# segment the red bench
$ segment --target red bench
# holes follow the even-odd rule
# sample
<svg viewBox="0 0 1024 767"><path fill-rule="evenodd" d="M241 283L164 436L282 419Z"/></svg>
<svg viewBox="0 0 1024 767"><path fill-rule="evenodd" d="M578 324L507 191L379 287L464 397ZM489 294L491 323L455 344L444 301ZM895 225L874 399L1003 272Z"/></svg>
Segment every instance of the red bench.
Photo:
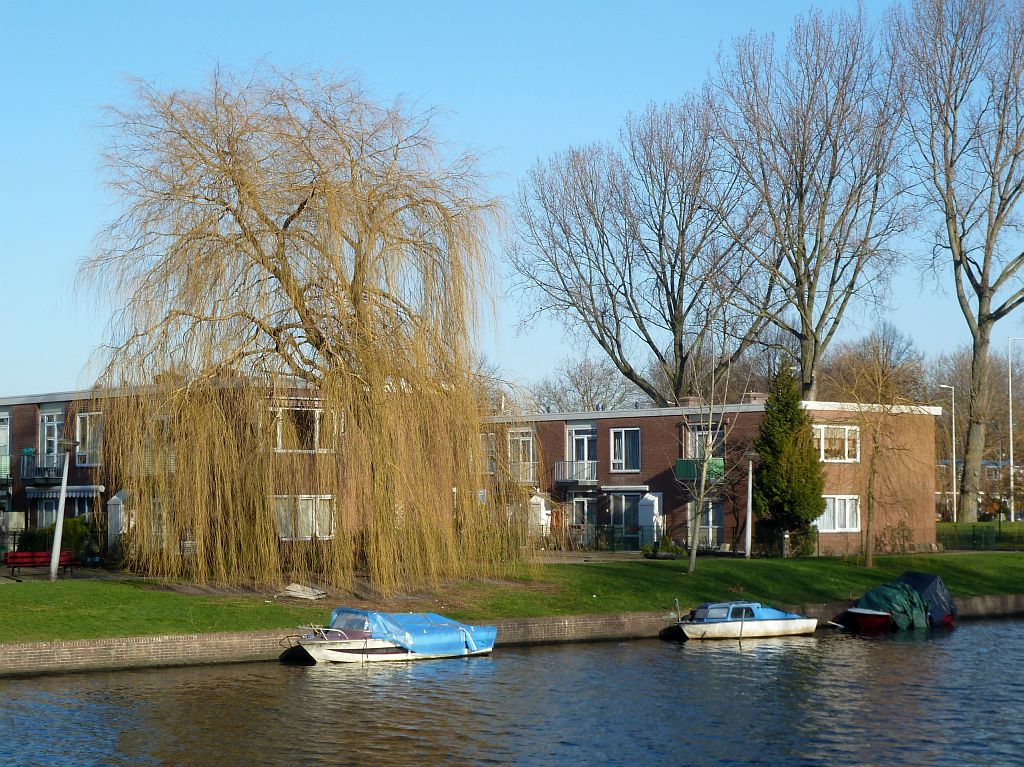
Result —
<svg viewBox="0 0 1024 767"><path fill-rule="evenodd" d="M43 551L16 551L14 552L6 552L3 556L4 565L11 568L11 576L13 577L17 569L25 567L49 567L51 560L51 552ZM72 551L61 551L59 554L58 565L66 574L68 569L78 564Z"/></svg>

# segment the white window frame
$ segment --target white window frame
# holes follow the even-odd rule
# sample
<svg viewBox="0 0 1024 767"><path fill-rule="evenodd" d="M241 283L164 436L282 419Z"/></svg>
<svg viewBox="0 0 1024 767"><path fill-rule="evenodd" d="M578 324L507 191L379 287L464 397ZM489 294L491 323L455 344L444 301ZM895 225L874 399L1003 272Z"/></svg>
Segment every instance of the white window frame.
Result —
<svg viewBox="0 0 1024 767"><path fill-rule="evenodd" d="M10 415L6 412L0 415L0 477L6 478L10 476ZM3 518L0 518L1 523Z"/></svg>
<svg viewBox="0 0 1024 767"><path fill-rule="evenodd" d="M610 471L614 473L640 473L642 464L641 453L641 436L639 427L622 427L610 429L610 454L611 458ZM626 466L626 436L627 432L636 432L636 467ZM617 446L616 437L620 438Z"/></svg>
<svg viewBox="0 0 1024 767"><path fill-rule="evenodd" d="M101 465L103 426L103 413L93 411L76 414L76 421L76 465L82 467ZM86 444L88 435L94 430L98 430L94 452L87 449L83 449ZM95 423L90 425L91 420Z"/></svg>
<svg viewBox="0 0 1024 767"><path fill-rule="evenodd" d="M59 500L55 499L38 499L36 503L36 528L41 529L56 524L56 520Z"/></svg>
<svg viewBox="0 0 1024 767"><path fill-rule="evenodd" d="M49 456L42 461L55 461L57 456L61 455L61 441L64 436L64 411L53 411L49 412L41 412L39 418L39 456Z"/></svg>
<svg viewBox="0 0 1024 767"><path fill-rule="evenodd" d="M726 432L717 424L703 424L699 425L695 424L687 428L689 438L688 451L689 457L696 460L700 460L704 458L725 458L725 444ZM706 455L706 448L710 443L711 449L711 455Z"/></svg>
<svg viewBox="0 0 1024 767"><path fill-rule="evenodd" d="M860 462L861 443L859 426L839 423L824 423L822 424L814 424L814 434L817 445L820 461L830 463L856 463ZM826 429L839 429L844 431L843 438L843 458L830 458L825 456L825 433ZM851 457L849 453L849 445L851 432L856 438L856 446L855 455Z"/></svg>
<svg viewBox="0 0 1024 767"><path fill-rule="evenodd" d="M326 411L322 408L312 407L303 407L288 405L283 405L270 408L273 420L274 436L274 442L273 451L277 453L300 453L309 454L334 452L333 447L323 447L321 439L321 425L323 421L323 416ZM305 411L314 413L313 434L313 449L287 448L283 447L282 434L282 411ZM343 430L339 425L337 415L334 420L334 440Z"/></svg>
<svg viewBox="0 0 1024 767"><path fill-rule="evenodd" d="M333 495L313 495L301 494L299 495L272 495L273 509L275 517L275 523L278 527L278 539L288 541L317 539L326 540L333 538L334 510ZM312 501L309 525L310 535L306 536L295 535L294 525L289 531L281 530L281 520L277 503L282 500L289 500L291 518L292 522L297 522L300 502L305 501ZM320 504L326 504L330 530L325 534L321 532L319 515L321 511ZM284 535L286 531L291 535Z"/></svg>
<svg viewBox="0 0 1024 767"><path fill-rule="evenodd" d="M484 473L488 475L495 475L497 468L497 435L493 432L487 432L480 435L481 450L484 467Z"/></svg>
<svg viewBox="0 0 1024 767"><path fill-rule="evenodd" d="M589 463L597 462L597 430L595 424L569 424L566 429L566 462ZM588 457L577 459L575 451L577 439L581 440L587 447Z"/></svg>
<svg viewBox="0 0 1024 767"><path fill-rule="evenodd" d="M825 495L826 510L814 523L820 533L857 533L861 532L860 519L859 495ZM844 506L843 513L846 524L842 526L834 523L839 513L838 507L841 502ZM851 501L856 515L856 525L849 524ZM826 527L825 522L830 513L828 506L830 502L833 507L831 512L833 521L832 527Z"/></svg>
<svg viewBox="0 0 1024 767"><path fill-rule="evenodd" d="M509 429L508 436L508 455L510 464L536 463L536 459L534 435L532 429L526 428ZM528 444L528 456L525 461L522 456L522 444ZM514 444L520 448L517 450L512 449Z"/></svg>

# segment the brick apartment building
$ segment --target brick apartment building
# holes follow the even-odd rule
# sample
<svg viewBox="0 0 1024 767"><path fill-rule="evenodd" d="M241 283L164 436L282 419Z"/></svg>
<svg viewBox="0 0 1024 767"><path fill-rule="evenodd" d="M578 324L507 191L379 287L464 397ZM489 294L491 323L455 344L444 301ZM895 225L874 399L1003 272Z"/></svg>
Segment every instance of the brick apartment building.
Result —
<svg viewBox="0 0 1024 767"><path fill-rule="evenodd" d="M680 544L687 540L687 524L698 486L703 454L710 448L704 505L699 516L699 542L706 548L737 551L745 548L748 474L757 461L751 447L764 414L764 395L747 395L742 403L711 409L699 406L531 415L519 420L492 418L495 431L487 437L492 452L504 441L507 454L490 461L496 485L511 481L533 488L533 526L553 535L567 534L569 545L607 545L602 536L629 550L659 540L664 533ZM861 406L849 403L804 402L814 424L815 443L824 467L826 511L818 521L817 552L822 555L861 553L866 533L868 478L873 474L873 533L882 550L927 548L935 543L935 513L934 428L941 408Z"/></svg>
<svg viewBox="0 0 1024 767"><path fill-rule="evenodd" d="M736 551L745 547L748 472L752 465L751 445L764 414L764 395L747 395L742 403L711 409L698 406L530 415L524 419L493 418L483 438L491 459L481 486L500 493L507 482L530 491L533 529L579 546L613 545L635 550L666 535L679 542L687 541L687 526L704 452L709 452L705 501L701 510L699 538L703 547ZM824 555L861 552L865 540L868 477L873 476L874 533L882 548L925 548L935 543L935 419L942 409L926 406L887 408L839 403L804 403L814 423L815 441L824 466L826 511L818 523L817 553ZM106 513L108 501L123 488L112 487L102 462L103 414L91 410L90 391L0 398L0 529L7 532L52 525L56 516L65 451L70 451L66 514L70 517ZM280 536L291 539L317 534L318 500L295 496L291 516L308 509L308 526L299 520ZM300 423L319 424L323 414L307 401L267 410ZM875 451L868 436L875 419L880 419L885 439Z"/></svg>

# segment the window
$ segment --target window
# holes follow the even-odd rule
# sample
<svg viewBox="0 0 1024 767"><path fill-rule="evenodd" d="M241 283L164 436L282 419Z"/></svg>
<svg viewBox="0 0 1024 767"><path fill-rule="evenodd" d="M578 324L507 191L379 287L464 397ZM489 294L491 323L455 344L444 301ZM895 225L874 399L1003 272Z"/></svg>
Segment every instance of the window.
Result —
<svg viewBox="0 0 1024 767"><path fill-rule="evenodd" d="M9 415L0 415L0 478L8 478L10 475L10 440L9 419Z"/></svg>
<svg viewBox="0 0 1024 767"><path fill-rule="evenodd" d="M706 426L702 428L690 427L689 432L690 437L689 454L691 458L700 460L706 457L722 458L725 454L725 445L724 432L716 427L710 429Z"/></svg>
<svg viewBox="0 0 1024 767"><path fill-rule="evenodd" d="M744 606L742 607L733 607L731 611L730 618L733 620L754 620L754 610L750 607Z"/></svg>
<svg viewBox="0 0 1024 767"><path fill-rule="evenodd" d="M481 452L483 459L485 473L491 475L495 474L497 467L496 435L493 433L480 434L481 448Z"/></svg>
<svg viewBox="0 0 1024 767"><path fill-rule="evenodd" d="M825 496L826 506L825 512L815 522L819 532L860 532L859 507L859 498L855 496Z"/></svg>
<svg viewBox="0 0 1024 767"><path fill-rule="evenodd" d="M40 444L39 449L40 457L38 465L52 467L58 465L61 452L61 441L63 437L64 416L62 412L40 414Z"/></svg>
<svg viewBox="0 0 1024 767"><path fill-rule="evenodd" d="M333 536L333 500L331 496L274 496L274 509L278 527L279 537L284 540L308 540L312 538L327 539Z"/></svg>
<svg viewBox="0 0 1024 767"><path fill-rule="evenodd" d="M860 462L860 438L858 426L840 425L814 425L814 432L815 448L819 455L819 460L826 462Z"/></svg>
<svg viewBox="0 0 1024 767"><path fill-rule="evenodd" d="M333 449L338 430L337 421L332 412L311 408L282 408L271 409L273 415L271 436L275 452L326 452Z"/></svg>
<svg viewBox="0 0 1024 767"><path fill-rule="evenodd" d="M577 462L593 462L597 460L597 441L596 428L592 426L570 426L567 432L567 460Z"/></svg>
<svg viewBox="0 0 1024 767"><path fill-rule="evenodd" d="M640 428L620 428L611 430L611 472L638 472L640 468Z"/></svg>
<svg viewBox="0 0 1024 767"><path fill-rule="evenodd" d="M103 426L103 414L96 412L78 414L76 420L76 432L77 450L76 461L79 466L98 466L101 462L101 449Z"/></svg>
<svg viewBox="0 0 1024 767"><path fill-rule="evenodd" d="M37 509L36 528L44 528L55 524L57 512L58 500L52 499L41 499L37 501Z"/></svg>
<svg viewBox="0 0 1024 767"><path fill-rule="evenodd" d="M509 459L510 469L513 479L520 482L535 482L535 469L534 438L531 429L514 429L509 432L508 438L509 446Z"/></svg>
<svg viewBox="0 0 1024 767"><path fill-rule="evenodd" d="M610 494L610 519L612 526L618 528L625 533L635 533L639 527L639 506L640 496L636 494Z"/></svg>

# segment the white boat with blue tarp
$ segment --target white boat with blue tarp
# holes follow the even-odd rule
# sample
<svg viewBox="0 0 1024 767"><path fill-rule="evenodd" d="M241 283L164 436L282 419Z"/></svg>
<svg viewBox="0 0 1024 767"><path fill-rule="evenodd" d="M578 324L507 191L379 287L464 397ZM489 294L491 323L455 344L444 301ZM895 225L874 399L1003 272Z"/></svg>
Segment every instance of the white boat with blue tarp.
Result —
<svg viewBox="0 0 1024 767"><path fill-rule="evenodd" d="M783 611L756 602L734 601L733 602L701 604L691 612L689 618L679 621L678 626L687 639L737 639L809 635L814 633L817 627L817 619Z"/></svg>
<svg viewBox="0 0 1024 767"><path fill-rule="evenodd" d="M492 651L498 630L494 627L466 625L436 613L391 613L340 607L333 610L329 627L312 626L302 627L308 632L296 638L298 646L316 662L373 662L432 659L485 655ZM294 647L282 654L282 660L295 660Z"/></svg>

